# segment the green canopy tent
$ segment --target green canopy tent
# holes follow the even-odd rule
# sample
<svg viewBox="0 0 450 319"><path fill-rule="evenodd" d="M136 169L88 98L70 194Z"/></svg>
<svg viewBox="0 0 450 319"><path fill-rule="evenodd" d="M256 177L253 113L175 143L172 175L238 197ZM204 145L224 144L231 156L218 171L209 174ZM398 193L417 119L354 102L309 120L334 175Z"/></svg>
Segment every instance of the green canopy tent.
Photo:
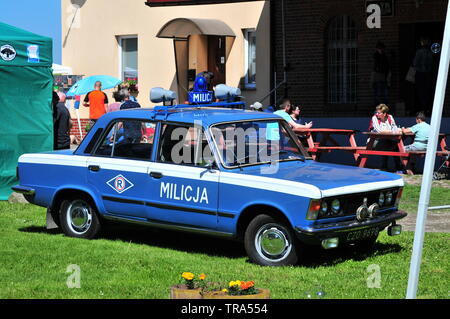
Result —
<svg viewBox="0 0 450 319"><path fill-rule="evenodd" d="M18 158L25 153L51 151L53 147L52 94L53 79L52 70L52 39L35 34L0 22L0 200L7 200L12 191L10 187L16 183L16 170Z"/></svg>

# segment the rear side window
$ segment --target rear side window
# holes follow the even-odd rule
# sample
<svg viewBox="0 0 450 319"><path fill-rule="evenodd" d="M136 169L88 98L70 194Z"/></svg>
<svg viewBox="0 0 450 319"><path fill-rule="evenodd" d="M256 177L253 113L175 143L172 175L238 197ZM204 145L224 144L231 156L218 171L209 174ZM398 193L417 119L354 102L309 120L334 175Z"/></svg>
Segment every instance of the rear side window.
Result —
<svg viewBox="0 0 450 319"><path fill-rule="evenodd" d="M145 160L151 160L151 156L153 148L154 136L157 123L139 120L122 120L114 123L103 137L101 142L93 155L109 157Z"/></svg>

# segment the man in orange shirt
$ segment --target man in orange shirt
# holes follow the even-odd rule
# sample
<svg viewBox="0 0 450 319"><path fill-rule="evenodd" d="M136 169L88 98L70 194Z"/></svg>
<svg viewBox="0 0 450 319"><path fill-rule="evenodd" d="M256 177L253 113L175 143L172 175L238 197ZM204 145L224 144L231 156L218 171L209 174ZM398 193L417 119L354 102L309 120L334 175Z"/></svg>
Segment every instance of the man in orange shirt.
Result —
<svg viewBox="0 0 450 319"><path fill-rule="evenodd" d="M108 104L108 99L105 93L101 91L102 85L101 81L97 81L94 87L94 91L89 92L86 96L84 100L84 106L90 108L90 114L89 116L91 121L95 123L100 117L106 113Z"/></svg>

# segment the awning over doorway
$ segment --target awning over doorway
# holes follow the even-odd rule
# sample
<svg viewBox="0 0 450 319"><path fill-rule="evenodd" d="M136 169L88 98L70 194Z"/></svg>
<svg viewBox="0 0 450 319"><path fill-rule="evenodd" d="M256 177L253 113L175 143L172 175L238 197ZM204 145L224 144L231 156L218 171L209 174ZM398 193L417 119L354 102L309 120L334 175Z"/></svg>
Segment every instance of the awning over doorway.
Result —
<svg viewBox="0 0 450 319"><path fill-rule="evenodd" d="M157 35L158 38L170 38L187 39L191 35L210 35L231 37L235 38L236 36L232 29L225 23L223 21L212 19L184 18L177 18L170 21L163 26L160 30Z"/></svg>

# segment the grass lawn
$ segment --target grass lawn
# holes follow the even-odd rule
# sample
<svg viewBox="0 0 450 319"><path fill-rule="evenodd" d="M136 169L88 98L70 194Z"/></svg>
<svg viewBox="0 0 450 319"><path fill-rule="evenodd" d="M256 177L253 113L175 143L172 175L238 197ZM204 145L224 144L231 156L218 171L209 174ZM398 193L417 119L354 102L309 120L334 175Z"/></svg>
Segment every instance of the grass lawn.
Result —
<svg viewBox="0 0 450 319"><path fill-rule="evenodd" d="M407 185L404 189L399 209L406 211L406 212L416 214L417 212L417 208L420 196L421 186L413 185ZM430 201L429 206L435 206L450 205L450 188L437 187L433 186L430 195ZM449 210L441 210L433 211L433 213L444 212L449 212Z"/></svg>
<svg viewBox="0 0 450 319"><path fill-rule="evenodd" d="M309 261L294 267L272 268L259 266L248 263L243 246L238 243L194 235L156 230L132 226L114 226L98 240L91 241L68 238L59 233L45 230L45 209L31 205L0 203L0 298L169 298L169 286L178 283L182 272L206 273L209 280L216 282L227 282L231 280L254 280L257 286L271 289L272 298L305 298L308 292L324 291L327 298L404 298L406 289L413 238L413 233L407 232L397 237L388 237L384 231L380 237L373 254L368 255L356 254L347 248L313 253L308 256ZM418 296L420 298L450 298L450 234L426 233ZM69 274L65 272L70 264L77 264L81 270L81 289L69 289L66 284ZM381 268L381 288L367 288L367 278L374 273L367 268L375 264ZM407 194L414 194L415 190L406 188L404 199Z"/></svg>

